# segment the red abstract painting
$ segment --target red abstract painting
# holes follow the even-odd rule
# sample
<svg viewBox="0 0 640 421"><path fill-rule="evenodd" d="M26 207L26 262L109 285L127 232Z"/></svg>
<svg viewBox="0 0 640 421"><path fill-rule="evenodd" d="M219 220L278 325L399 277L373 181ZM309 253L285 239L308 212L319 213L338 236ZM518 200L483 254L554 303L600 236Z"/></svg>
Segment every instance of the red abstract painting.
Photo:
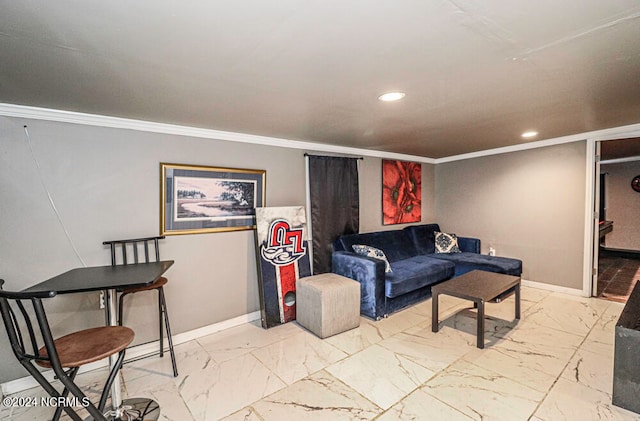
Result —
<svg viewBox="0 0 640 421"><path fill-rule="evenodd" d="M419 163L394 160L382 160L382 170L383 192L382 199L383 221L384 225L418 222L421 222L421 164Z"/></svg>

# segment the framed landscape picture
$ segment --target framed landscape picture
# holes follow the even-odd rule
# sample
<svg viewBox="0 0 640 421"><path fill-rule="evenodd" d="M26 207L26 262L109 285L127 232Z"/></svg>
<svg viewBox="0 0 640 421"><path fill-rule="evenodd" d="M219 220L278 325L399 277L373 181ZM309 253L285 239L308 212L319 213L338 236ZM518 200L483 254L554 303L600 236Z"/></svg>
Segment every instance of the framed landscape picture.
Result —
<svg viewBox="0 0 640 421"><path fill-rule="evenodd" d="M251 229L255 228L255 208L265 206L266 171L260 170L241 169L161 163L161 212L160 235L190 234Z"/></svg>
<svg viewBox="0 0 640 421"><path fill-rule="evenodd" d="M382 160L382 176L383 186L382 199L383 225L408 223L421 221L421 164L416 162L410 162L395 160Z"/></svg>

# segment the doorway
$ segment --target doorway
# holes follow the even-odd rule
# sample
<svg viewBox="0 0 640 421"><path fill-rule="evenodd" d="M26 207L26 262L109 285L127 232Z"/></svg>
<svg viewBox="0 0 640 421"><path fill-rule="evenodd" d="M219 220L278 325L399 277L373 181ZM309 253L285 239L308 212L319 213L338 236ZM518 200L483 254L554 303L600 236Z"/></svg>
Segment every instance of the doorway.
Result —
<svg viewBox="0 0 640 421"><path fill-rule="evenodd" d="M595 196L598 219L596 233L594 237L594 286L592 295L603 299L620 302L626 302L637 281L640 280L640 222L636 219L640 208L640 193L633 190L631 186L631 180L640 173L640 138L622 139L596 142L596 151L599 150L600 160L596 162Z"/></svg>

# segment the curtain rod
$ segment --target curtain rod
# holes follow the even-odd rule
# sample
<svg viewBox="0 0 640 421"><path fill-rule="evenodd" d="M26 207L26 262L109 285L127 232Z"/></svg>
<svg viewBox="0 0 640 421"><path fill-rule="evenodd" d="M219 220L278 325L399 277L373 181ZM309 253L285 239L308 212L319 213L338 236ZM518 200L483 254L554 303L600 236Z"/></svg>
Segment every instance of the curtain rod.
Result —
<svg viewBox="0 0 640 421"><path fill-rule="evenodd" d="M318 155L306 153L304 153L304 156L308 156L309 157L313 156L324 157L328 157L347 158L351 158L355 159L362 160L365 158L361 156L359 157L349 156L345 156L327 155Z"/></svg>

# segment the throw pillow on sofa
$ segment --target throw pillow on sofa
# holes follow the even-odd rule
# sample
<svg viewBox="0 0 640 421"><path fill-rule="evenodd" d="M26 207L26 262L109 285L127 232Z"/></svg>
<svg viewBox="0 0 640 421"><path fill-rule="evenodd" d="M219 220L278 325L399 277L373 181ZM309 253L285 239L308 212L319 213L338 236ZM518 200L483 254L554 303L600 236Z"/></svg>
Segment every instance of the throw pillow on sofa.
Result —
<svg viewBox="0 0 640 421"><path fill-rule="evenodd" d="M380 260L385 261L385 272L388 273L392 272L390 264L386 256L382 250L369 246L365 245L361 245L357 244L358 245L352 245L352 249L353 249L355 253Z"/></svg>
<svg viewBox="0 0 640 421"><path fill-rule="evenodd" d="M454 234L439 232L435 231L435 253L460 253L457 236Z"/></svg>

